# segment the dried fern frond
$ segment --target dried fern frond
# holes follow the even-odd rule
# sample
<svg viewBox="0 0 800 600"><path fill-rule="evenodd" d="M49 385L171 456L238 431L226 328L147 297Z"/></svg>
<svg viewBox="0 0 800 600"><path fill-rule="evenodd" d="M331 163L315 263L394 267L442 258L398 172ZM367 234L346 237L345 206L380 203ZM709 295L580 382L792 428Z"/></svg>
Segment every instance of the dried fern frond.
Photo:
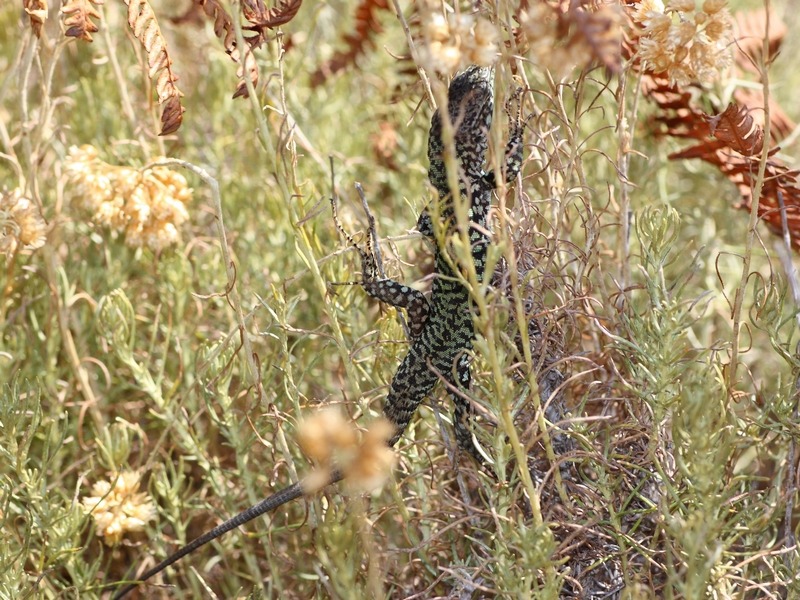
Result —
<svg viewBox="0 0 800 600"><path fill-rule="evenodd" d="M713 165L737 187L742 199L737 207L749 211L753 201L753 192L760 155L764 150L764 131L755 121L746 107L731 103L726 110L716 116L708 116L697 110L685 111L673 120L673 130L679 137L694 137L701 139L709 134L715 139L706 139L700 143L670 155L669 159L700 159ZM759 217L766 222L773 232L781 236L785 226L794 248L800 250L800 189L797 184L798 172L790 169L772 155L768 160L758 208ZM699 132L690 136L687 131Z"/></svg>
<svg viewBox="0 0 800 600"><path fill-rule="evenodd" d="M216 0L193 0L195 4L201 7L206 16L214 20L214 33L222 42L226 52L239 66L236 73L239 79L233 98L248 97L248 92L244 78L245 72L254 85L257 85L259 76L257 64L250 50L245 52L244 64L242 64L241 54L237 46L235 32L231 16L227 12Z"/></svg>
<svg viewBox="0 0 800 600"><path fill-rule="evenodd" d="M268 29L273 29L290 21L295 17L302 4L302 0L282 0L270 9L266 9L262 0L243 0L242 5L242 11L245 18L250 24L244 29L254 32L247 40L252 49L260 46L264 40Z"/></svg>
<svg viewBox="0 0 800 600"><path fill-rule="evenodd" d="M744 156L752 156L758 154L763 150L764 138L763 130L755 125L753 118L747 109L731 102L724 112L708 119L711 133L715 138Z"/></svg>
<svg viewBox="0 0 800 600"><path fill-rule="evenodd" d="M373 44L372 37L382 29L378 20L377 13L382 10L389 10L388 0L362 0L356 9L355 16L354 33L344 35L344 41L346 45L346 50L336 52L334 56L313 73L311 77L311 86L317 87L326 81L329 77L350 65Z"/></svg>
<svg viewBox="0 0 800 600"><path fill-rule="evenodd" d="M265 28L274 28L287 23L295 17L299 9L302 4L302 0L282 0L275 6L267 10L262 0L243 0L242 5L243 13L245 17L252 25L247 28L253 30Z"/></svg>
<svg viewBox="0 0 800 600"><path fill-rule="evenodd" d="M48 14L47 3L45 0L23 0L23 7L26 14L28 15L32 29L37 38L41 36L41 30Z"/></svg>
<svg viewBox="0 0 800 600"><path fill-rule="evenodd" d="M760 73L757 66L763 58L763 39L767 24L766 11L762 8L757 10L736 12L734 21L736 52L734 57L736 66L760 77ZM786 23L772 10L769 15L768 47L770 52L765 63L769 64L777 55L788 31Z"/></svg>
<svg viewBox="0 0 800 600"><path fill-rule="evenodd" d="M772 10L769 15L769 30L767 31L766 11L762 9L755 11L747 11L739 12L734 15L735 41L737 51L734 53L736 72L736 76L745 79L745 74L755 75L756 81L761 82L761 73L758 67L763 59L763 38L766 31L768 39L768 56L765 64L770 64L779 52L788 30L783 20ZM733 97L737 103L747 106L757 125L764 126L764 96L760 88L740 86L734 90ZM769 98L769 113L771 124L771 137L773 142L778 142L791 134L796 125L775 100Z"/></svg>
<svg viewBox="0 0 800 600"><path fill-rule="evenodd" d="M671 160L699 159L713 165L736 186L742 199L736 207L749 211L753 201L753 192L760 155L766 150L763 126L763 95L757 94L750 96L754 103L732 103L716 116L708 115L694 105L691 93L681 86L670 83L666 75L645 74L642 79L642 91L644 96L657 104L662 111L654 120L665 127L662 133L674 137L699 140L696 144L669 155ZM780 135L771 137L768 161L758 209L759 216L777 235L782 235L785 227L795 249L800 250L800 191L796 179L798 174L772 155L777 151L775 144L781 135L785 135L791 121L779 110L774 112L770 108L771 129Z"/></svg>
<svg viewBox="0 0 800 600"><path fill-rule="evenodd" d="M61 10L64 26L66 27L65 36L70 37L74 37L89 42L93 42L92 33L98 32L98 27L91 19L99 19L101 14L93 7L104 4L104 0L69 0L62 6Z"/></svg>
<svg viewBox="0 0 800 600"><path fill-rule="evenodd" d="M762 89L741 86L735 89L733 93L733 99L739 104L747 107L750 115L758 126L763 127L766 113L764 109L764 97ZM796 123L788 116L774 97L770 95L769 102L769 117L771 125L771 143L778 143L792 133L796 127Z"/></svg>
<svg viewBox="0 0 800 600"><path fill-rule="evenodd" d="M590 48L595 59L613 73L619 73L622 64L621 53L622 44L621 15L617 6L609 4L601 4L594 10L587 10L585 6L570 11L570 17Z"/></svg>
<svg viewBox="0 0 800 600"><path fill-rule="evenodd" d="M146 0L124 0L128 8L128 24L146 52L148 64L148 76L152 78L157 75L156 88L159 100L159 104L163 105L161 120L162 126L160 135L166 135L174 132L180 127L185 110L179 101L182 94L176 85L177 77L172 71L172 61L167 51L166 42L159 28L154 12Z"/></svg>

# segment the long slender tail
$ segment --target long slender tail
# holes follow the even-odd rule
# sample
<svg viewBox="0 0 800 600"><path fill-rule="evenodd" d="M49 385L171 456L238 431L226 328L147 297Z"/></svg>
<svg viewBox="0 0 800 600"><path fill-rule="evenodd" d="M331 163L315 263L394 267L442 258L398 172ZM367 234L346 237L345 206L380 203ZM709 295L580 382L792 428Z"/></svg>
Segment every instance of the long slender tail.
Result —
<svg viewBox="0 0 800 600"><path fill-rule="evenodd" d="M305 494L302 483L293 484L275 493L267 498L243 511L209 531L203 534L178 550L154 567L142 574L135 583L128 584L113 596L113 600L118 600L122 598L140 584L205 544L236 528ZM339 471L334 471L323 488L340 481L343 477Z"/></svg>

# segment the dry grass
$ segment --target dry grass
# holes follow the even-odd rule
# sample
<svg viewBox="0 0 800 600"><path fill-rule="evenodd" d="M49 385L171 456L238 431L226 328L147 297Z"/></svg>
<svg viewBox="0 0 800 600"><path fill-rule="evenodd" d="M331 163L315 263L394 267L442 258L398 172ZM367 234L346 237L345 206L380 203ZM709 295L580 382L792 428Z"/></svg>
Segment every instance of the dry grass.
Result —
<svg viewBox="0 0 800 600"><path fill-rule="evenodd" d="M171 90L178 74L186 111L177 134L158 138L163 122L143 48L126 30L128 17L122 2L99 5L92 45L64 37L54 7L38 41L17 5L0 8L0 157L4 266L0 281L0 598L101 597L135 565L150 567L186 541L312 470L296 445L298 423L318 406L336 406L362 429L373 421L407 344L395 311L379 307L356 286L329 285L358 279L358 259L339 239L329 211L329 154L333 156L342 218L348 231L366 230L353 182L361 182L377 220L389 276L415 282L431 269L429 248L410 231L433 192L426 183L425 145L431 110L424 96L441 99L447 87L433 76L426 91L409 60L405 31L390 8L367 11L384 26L370 44L347 42L358 62L312 88L309 72L338 54L358 4L308 3L257 51L258 81L240 77L210 28L179 17L186 6L151 3L169 50ZM523 178L498 193L491 250L492 285L475 286L477 338L471 395L482 415L478 436L493 461L494 479L454 452L444 389L424 408L399 445L399 465L381 492L366 498L329 489L308 502L295 502L192 554L136 593L139 597L424 598L791 598L800 595L797 492L797 279L791 245L734 208L740 193L711 165L666 159L683 142L653 135L660 109L643 97L637 72L586 68L567 75L532 64L544 46L520 40L523 59L502 58L497 81L497 122L506 125L502 107L515 86L508 65L515 63L528 121ZM798 78L791 62L800 42L791 34L769 72L773 97L791 113ZM698 93L703 106L725 106L738 81L725 75ZM484 19L509 26L515 2L484 3ZM98 161L76 169L69 148L88 144L97 149ZM596 46L571 38L555 55L578 60ZM778 157L797 167L795 134L788 136ZM491 166L503 155L503 127L495 128ZM225 31L241 37L239 18ZM24 196L16 213L5 205ZM606 45L600 58L614 68Z"/></svg>

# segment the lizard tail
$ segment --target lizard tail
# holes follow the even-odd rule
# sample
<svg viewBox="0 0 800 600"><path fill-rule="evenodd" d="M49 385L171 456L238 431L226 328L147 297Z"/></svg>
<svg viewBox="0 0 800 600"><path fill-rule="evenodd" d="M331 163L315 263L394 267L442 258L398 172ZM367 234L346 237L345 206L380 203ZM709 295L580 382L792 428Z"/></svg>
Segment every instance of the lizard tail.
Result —
<svg viewBox="0 0 800 600"><path fill-rule="evenodd" d="M133 583L128 584L114 595L112 600L120 600L140 584L163 570L200 547L228 532L305 494L302 482L291 485L277 492L258 503L250 507L190 542L149 570L144 573ZM334 471L323 488L339 481L344 477L339 471Z"/></svg>

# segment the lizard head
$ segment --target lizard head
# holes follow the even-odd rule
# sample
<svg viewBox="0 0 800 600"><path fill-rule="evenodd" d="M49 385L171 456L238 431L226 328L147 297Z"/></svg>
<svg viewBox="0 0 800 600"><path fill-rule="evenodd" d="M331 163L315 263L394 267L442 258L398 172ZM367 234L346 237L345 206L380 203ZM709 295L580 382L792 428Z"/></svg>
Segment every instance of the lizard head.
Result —
<svg viewBox="0 0 800 600"><path fill-rule="evenodd" d="M455 130L455 145L456 155L462 175L471 180L480 178L487 149L493 110L493 68L473 65L458 74L451 82L448 93L448 116ZM438 109L432 118L429 141L428 154L430 163L429 176L432 183L441 193L447 193L448 189L446 169L443 158L444 144L442 138L442 118Z"/></svg>

